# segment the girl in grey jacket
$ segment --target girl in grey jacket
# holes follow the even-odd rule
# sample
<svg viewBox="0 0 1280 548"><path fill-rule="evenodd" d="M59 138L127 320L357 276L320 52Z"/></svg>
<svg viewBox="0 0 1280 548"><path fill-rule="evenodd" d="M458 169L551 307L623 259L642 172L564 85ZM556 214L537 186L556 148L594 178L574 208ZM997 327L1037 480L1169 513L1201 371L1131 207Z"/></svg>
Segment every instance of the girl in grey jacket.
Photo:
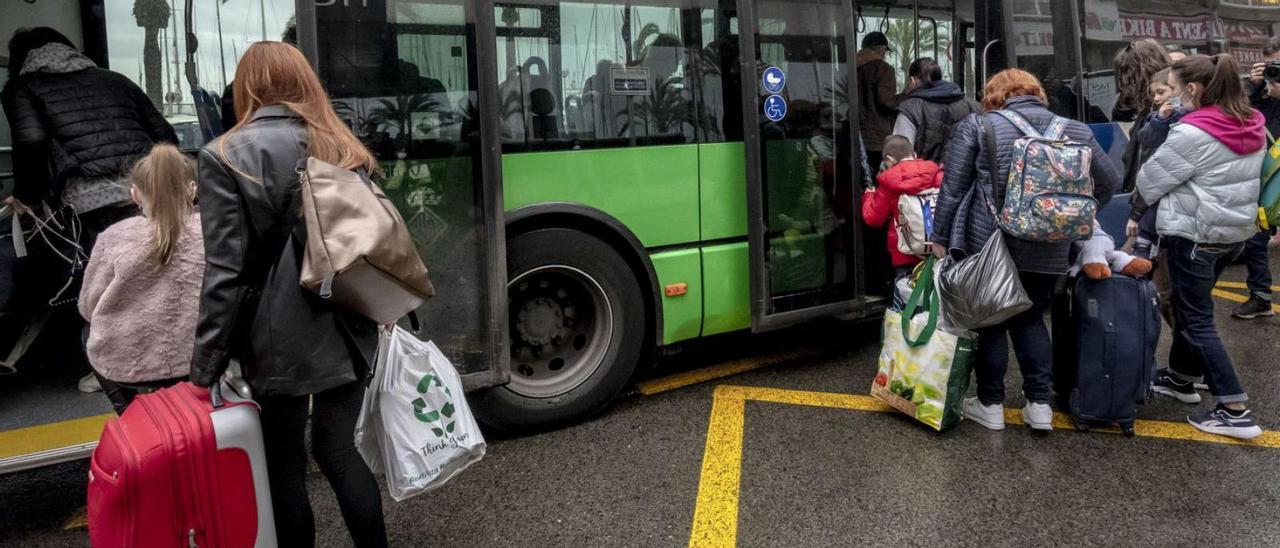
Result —
<svg viewBox="0 0 1280 548"><path fill-rule="evenodd" d="M1138 190L1147 203L1159 202L1157 229L1167 254L1176 322L1168 369L1159 370L1154 391L1192 405L1201 401L1193 383L1204 377L1218 405L1212 412L1187 419L1201 431L1246 439L1256 437L1262 433L1247 405L1248 399L1215 325L1211 292L1226 265L1240 253L1244 241L1256 233L1256 205L1260 188L1259 177L1265 142L1264 117L1249 106L1239 77L1239 67L1230 55L1191 56L1174 64L1170 84L1190 112L1172 129L1166 142L1140 170L1137 181Z"/></svg>

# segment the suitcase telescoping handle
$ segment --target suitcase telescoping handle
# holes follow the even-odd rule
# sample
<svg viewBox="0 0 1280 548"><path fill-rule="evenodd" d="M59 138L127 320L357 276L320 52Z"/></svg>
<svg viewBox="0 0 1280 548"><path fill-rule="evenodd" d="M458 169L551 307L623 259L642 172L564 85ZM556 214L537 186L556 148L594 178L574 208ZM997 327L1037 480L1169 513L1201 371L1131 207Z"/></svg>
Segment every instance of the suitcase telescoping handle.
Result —
<svg viewBox="0 0 1280 548"><path fill-rule="evenodd" d="M222 383L220 380L213 383L209 388L210 399L213 409L221 409L226 405L221 393L221 387Z"/></svg>

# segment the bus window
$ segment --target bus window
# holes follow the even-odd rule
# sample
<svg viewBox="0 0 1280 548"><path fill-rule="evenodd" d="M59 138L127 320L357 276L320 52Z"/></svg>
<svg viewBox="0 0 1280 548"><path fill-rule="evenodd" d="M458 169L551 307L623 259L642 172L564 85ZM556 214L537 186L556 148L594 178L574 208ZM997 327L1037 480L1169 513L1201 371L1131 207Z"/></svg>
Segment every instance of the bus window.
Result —
<svg viewBox="0 0 1280 548"><path fill-rule="evenodd" d="M741 68L739 62L739 42L736 7L733 2L722 2L718 9L704 9L700 11L702 50L692 53L693 61L692 65L700 94L697 117L702 142L742 141L743 137L742 120Z"/></svg>
<svg viewBox="0 0 1280 548"><path fill-rule="evenodd" d="M212 2L178 2L119 0L105 0L104 11L109 68L130 78L144 90L174 128L183 150L195 150L234 123L229 103L223 107L241 53L253 42L261 40L280 40L294 33L294 0L220 0ZM193 68L189 73L185 66L188 61L187 24L189 20L198 46L191 54ZM189 4L193 13L185 12Z"/></svg>
<svg viewBox="0 0 1280 548"><path fill-rule="evenodd" d="M698 50L687 47L694 27L683 17L682 2L672 0L573 2L543 1L496 5L499 96L503 105L502 124L504 151L513 151L687 143L696 138L692 79L688 77Z"/></svg>
<svg viewBox="0 0 1280 548"><path fill-rule="evenodd" d="M944 78L963 85L973 98L972 87L975 80L972 47L962 47L973 38L962 35L971 31L975 15L973 0L920 0L919 5L920 43L920 56L933 58L939 65L943 72ZM966 27L961 23L970 23Z"/></svg>
<svg viewBox="0 0 1280 548"><path fill-rule="evenodd" d="M381 162L383 171L379 184L400 211L430 272L437 293L419 313L425 332L464 375L493 370L491 319L479 305L489 302L491 276L504 276L501 268L486 267L487 245L483 197L475 31L464 0L417 1L389 0L383 3L336 2L316 8L317 67L338 113Z"/></svg>
<svg viewBox="0 0 1280 548"><path fill-rule="evenodd" d="M1044 87L1050 102L1049 109L1056 114L1075 119L1081 119L1080 113L1089 110L1093 115L1105 117L1095 106L1083 105L1079 94L1082 87L1081 79L1078 74L1077 49L1069 26L1055 25L1054 21L1070 21L1074 12L1071 0L1017 0L1012 3L1012 25L1010 38L1016 59L1014 66L1030 72L1039 78Z"/></svg>
<svg viewBox="0 0 1280 548"><path fill-rule="evenodd" d="M916 22L913 0L877 0L873 2L856 2L855 7L855 45L860 46L866 35L872 32L882 32L888 40L890 50L886 56L886 61L895 69L895 82L899 89L903 89L908 80L907 75L911 63L919 56L933 56L933 44L926 35L927 22L921 22L921 37L923 48L917 46L915 38Z"/></svg>

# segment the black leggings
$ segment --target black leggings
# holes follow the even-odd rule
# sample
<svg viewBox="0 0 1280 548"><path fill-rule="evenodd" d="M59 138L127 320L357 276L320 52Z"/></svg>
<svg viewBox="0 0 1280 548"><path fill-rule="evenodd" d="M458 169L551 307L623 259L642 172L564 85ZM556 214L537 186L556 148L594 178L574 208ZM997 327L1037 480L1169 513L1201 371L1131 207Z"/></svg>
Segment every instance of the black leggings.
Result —
<svg viewBox="0 0 1280 548"><path fill-rule="evenodd" d="M304 435L308 417L308 401L314 398L311 414L311 453L336 495L346 525L356 547L385 547L387 543L380 489L374 476L355 448L354 429L362 404L365 387L364 382L355 382L309 396L265 396L259 398L269 478L279 545L283 547L310 547L315 545L315 524L305 481L307 458Z"/></svg>

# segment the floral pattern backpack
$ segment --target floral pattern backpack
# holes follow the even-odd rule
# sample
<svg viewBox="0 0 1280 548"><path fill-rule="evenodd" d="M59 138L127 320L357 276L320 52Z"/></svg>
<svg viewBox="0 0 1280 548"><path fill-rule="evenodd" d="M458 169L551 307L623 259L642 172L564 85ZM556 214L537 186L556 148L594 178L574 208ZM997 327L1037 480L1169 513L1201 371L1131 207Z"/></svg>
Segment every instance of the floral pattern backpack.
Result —
<svg viewBox="0 0 1280 548"><path fill-rule="evenodd" d="M1092 151L1089 145L1072 141L1065 134L1067 119L1055 116L1044 134L1039 133L1022 115L1010 110L997 110L996 114L1006 119L1021 131L1023 135L1013 142L1013 160L1007 178L1004 204L997 216L1001 228L1008 235L1028 241L1051 242L1073 241L1091 236L1098 205L1093 195L1094 188L1090 173Z"/></svg>

